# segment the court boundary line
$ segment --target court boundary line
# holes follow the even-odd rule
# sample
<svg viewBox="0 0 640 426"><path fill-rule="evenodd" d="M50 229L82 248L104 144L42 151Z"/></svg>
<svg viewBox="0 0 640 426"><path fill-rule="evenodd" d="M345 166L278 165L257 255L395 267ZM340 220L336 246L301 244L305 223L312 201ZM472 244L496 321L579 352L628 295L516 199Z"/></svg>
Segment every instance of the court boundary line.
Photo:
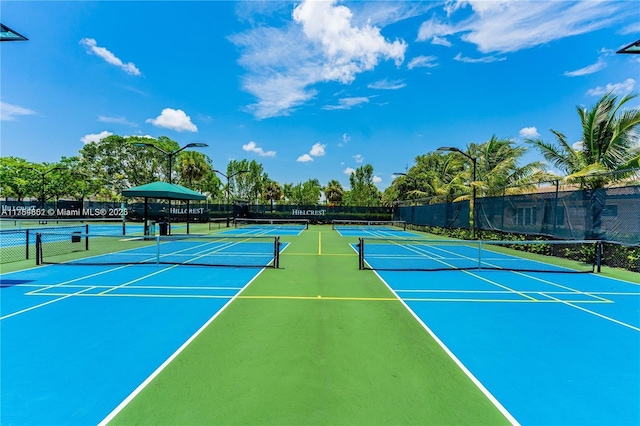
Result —
<svg viewBox="0 0 640 426"><path fill-rule="evenodd" d="M497 399L473 374L444 343L408 305L402 298L398 296L391 286L387 283L385 279L380 276L377 271L373 270L375 274L380 280L396 297L399 301L416 320L428 333L445 352L463 372L478 388L512 425L516 426L521 425L515 418Z"/></svg>
<svg viewBox="0 0 640 426"><path fill-rule="evenodd" d="M4 316L0 317L0 321L28 312L32 310L37 309L56 302L72 297L77 296L84 292L89 291L93 289L93 287L89 287L80 291L62 296L57 298L37 305L31 306L15 312L13 312ZM56 297L55 295L49 296L52 297Z"/></svg>
<svg viewBox="0 0 640 426"><path fill-rule="evenodd" d="M542 295L559 302L574 308L596 316L631 329L640 332L640 328L623 322L599 313L590 310L580 306L575 305L571 302L563 301L552 296L542 293Z"/></svg>
<svg viewBox="0 0 640 426"><path fill-rule="evenodd" d="M190 337L142 382L102 420L98 424L98 426L106 426L112 420L145 388L190 344L230 305L237 297L263 273L266 268L262 268L243 288L226 303Z"/></svg>

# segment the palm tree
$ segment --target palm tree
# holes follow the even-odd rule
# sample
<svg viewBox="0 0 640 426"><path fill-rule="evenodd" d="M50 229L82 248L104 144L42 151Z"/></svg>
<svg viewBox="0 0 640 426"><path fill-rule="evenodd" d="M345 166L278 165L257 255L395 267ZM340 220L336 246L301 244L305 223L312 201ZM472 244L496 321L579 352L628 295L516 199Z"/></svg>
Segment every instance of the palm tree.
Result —
<svg viewBox="0 0 640 426"><path fill-rule="evenodd" d="M271 201L271 207L273 210L273 202L279 200L283 197L283 192L281 187L279 183L275 181L268 179L268 181L264 184L263 189L262 196L264 200Z"/></svg>
<svg viewBox="0 0 640 426"><path fill-rule="evenodd" d="M637 97L637 94L627 94L620 99L610 91L605 95L590 109L577 107L582 129L582 140L577 144L571 145L561 132L551 129L557 140L558 144L548 143L539 138L525 140L537 147L546 159L565 174L567 182L578 181L582 187L592 189L601 188L612 182L630 177L640 165L640 108L622 108L626 103Z"/></svg>
<svg viewBox="0 0 640 426"><path fill-rule="evenodd" d="M331 204L338 205L342 203L345 191L341 184L336 180L330 180L327 184L323 189L327 202Z"/></svg>
<svg viewBox="0 0 640 426"><path fill-rule="evenodd" d="M517 164L527 151L526 147L515 146L514 141L507 139L501 139L493 135L488 141L480 145L470 144L467 150L470 156L477 158L477 175L475 184L479 195L490 196L501 195L504 189L509 188L506 192L515 193L530 189L539 182L556 178L557 177L544 171L544 163L535 161L521 166ZM469 182L473 177L469 175ZM470 173L469 167L466 172Z"/></svg>

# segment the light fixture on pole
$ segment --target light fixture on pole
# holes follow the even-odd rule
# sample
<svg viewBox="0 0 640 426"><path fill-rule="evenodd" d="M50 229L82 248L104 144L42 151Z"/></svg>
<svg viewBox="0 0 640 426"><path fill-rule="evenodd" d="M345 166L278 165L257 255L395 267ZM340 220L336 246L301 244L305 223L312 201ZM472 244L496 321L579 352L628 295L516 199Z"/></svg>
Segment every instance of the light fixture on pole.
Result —
<svg viewBox="0 0 640 426"><path fill-rule="evenodd" d="M204 143L191 143L187 144L179 149L171 152L166 151L152 143L148 142L137 142L132 144L133 146L140 147L151 147L164 154L168 157L168 181L171 185L172 181L172 160L174 156L185 149L189 148L202 147L208 147L208 144Z"/></svg>
<svg viewBox="0 0 640 426"><path fill-rule="evenodd" d="M56 166L44 172L43 172L38 169L31 167L28 168L42 175L41 176L42 181L41 190L41 198L42 208L44 211L45 207L45 203L46 201L45 194L45 176L50 173L56 170L62 170L66 169L64 167Z"/></svg>
<svg viewBox="0 0 640 426"><path fill-rule="evenodd" d="M472 236L475 240L476 234L476 218L475 211L476 197L477 161L477 157L473 157L458 148L454 147L441 147L436 150L441 151L456 152L464 156L472 161L473 167L472 197L472 201L471 216L473 222L472 227Z"/></svg>

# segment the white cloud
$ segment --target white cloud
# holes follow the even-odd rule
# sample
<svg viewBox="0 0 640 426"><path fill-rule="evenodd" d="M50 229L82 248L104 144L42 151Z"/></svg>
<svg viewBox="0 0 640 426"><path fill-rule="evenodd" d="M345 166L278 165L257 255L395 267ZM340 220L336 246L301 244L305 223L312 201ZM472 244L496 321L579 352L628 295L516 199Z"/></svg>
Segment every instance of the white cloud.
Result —
<svg viewBox="0 0 640 426"><path fill-rule="evenodd" d="M600 86L589 90L585 93L590 96L602 96L609 92L616 94L625 94L633 91L635 86L636 80L630 78L620 83L610 83L603 87Z"/></svg>
<svg viewBox="0 0 640 426"><path fill-rule="evenodd" d="M356 171L356 170L350 167L346 167L343 172L344 174L349 175L350 175Z"/></svg>
<svg viewBox="0 0 640 426"><path fill-rule="evenodd" d="M322 144L318 142L319 143L314 144L311 149L309 153L312 156L316 156L314 157L320 156L324 156L325 152L326 144Z"/></svg>
<svg viewBox="0 0 640 426"><path fill-rule="evenodd" d="M301 162L308 162L313 161L313 157L317 157L324 156L325 152L326 144L321 144L320 142L316 142L312 147L309 152L300 156L296 161Z"/></svg>
<svg viewBox="0 0 640 426"><path fill-rule="evenodd" d="M366 87L373 89L384 90L395 90L400 89L406 87L406 84L401 79L399 80L387 81L386 77L385 79L370 84Z"/></svg>
<svg viewBox="0 0 640 426"><path fill-rule="evenodd" d="M417 40L422 41L432 40L436 37L442 37L456 35L463 41L475 44L481 53L497 52L513 52L552 42L567 37L587 33L610 26L620 21L629 13L636 13L634 2L584 1L499 1L473 0L453 0L445 3L445 10L449 16L467 6L471 9L461 12L466 18L461 21L451 24L455 19L444 21L435 16L422 24L419 30Z"/></svg>
<svg viewBox="0 0 640 426"><path fill-rule="evenodd" d="M304 154L299 157L298 157L296 161L299 162L312 162L313 160L313 158L308 154Z"/></svg>
<svg viewBox="0 0 640 426"><path fill-rule="evenodd" d="M523 128L519 131L519 135L524 138L531 138L541 136L538 132L536 127L532 126L533 127L527 127Z"/></svg>
<svg viewBox="0 0 640 426"><path fill-rule="evenodd" d="M397 66L402 63L407 45L403 40L388 41L381 35L380 30L369 22L354 24L353 13L348 7L336 4L336 0L322 1L304 0L293 9L292 21L280 29L261 26L246 32L232 36L230 40L241 49L239 64L248 71L243 78L243 88L258 99L246 108L259 119L290 114L296 108L304 104L315 96L317 92L312 86L321 82L336 81L345 84L353 82L358 74L374 69L381 60L393 60Z"/></svg>
<svg viewBox="0 0 640 426"><path fill-rule="evenodd" d="M120 68L130 75L140 76L141 74L140 70L131 62L125 64L122 60L117 57L111 52L105 48L97 46L96 40L91 38L84 38L80 40L80 44L84 46L87 50L87 52L95 54L110 64Z"/></svg>
<svg viewBox="0 0 640 426"><path fill-rule="evenodd" d="M348 143L351 139L351 137L346 133L345 132L342 136L342 142L338 143L338 146L341 147Z"/></svg>
<svg viewBox="0 0 640 426"><path fill-rule="evenodd" d="M5 121L14 121L18 116L31 115L36 114L35 111L19 106L3 102L0 102L0 120Z"/></svg>
<svg viewBox="0 0 640 426"><path fill-rule="evenodd" d="M452 45L453 44L446 39L447 38L437 36L433 36L431 40L431 43L435 45L441 45L447 47L451 47Z"/></svg>
<svg viewBox="0 0 640 426"><path fill-rule="evenodd" d="M328 110L337 110L350 109L360 104L369 102L369 97L348 97L346 98L342 98L338 100L338 105L326 105L321 109Z"/></svg>
<svg viewBox="0 0 640 426"><path fill-rule="evenodd" d="M150 123L156 126L171 129L180 132L184 131L197 132L197 128L191 121L190 117L186 115L184 111L177 109L165 108L157 118L153 119L148 119L144 122Z"/></svg>
<svg viewBox="0 0 640 426"><path fill-rule="evenodd" d="M103 132L96 134L88 134L84 136L80 139L84 144L87 144L93 142L98 142L114 133L107 131L103 131Z"/></svg>
<svg viewBox="0 0 640 426"><path fill-rule="evenodd" d="M276 155L276 151L264 151L263 148L257 146L257 145L254 141L250 141L248 144L244 144L242 147L243 150L249 152L253 152L257 154L262 157L275 157Z"/></svg>
<svg viewBox="0 0 640 426"><path fill-rule="evenodd" d="M438 65L437 61L437 57L431 55L429 56L418 56L414 58L408 63L407 68L410 69L421 67L432 68Z"/></svg>
<svg viewBox="0 0 640 426"><path fill-rule="evenodd" d="M574 71L567 71L562 75L569 77L582 76L592 74L605 68L606 64L600 57L596 63L582 68Z"/></svg>
<svg viewBox="0 0 640 426"><path fill-rule="evenodd" d="M364 161L364 157L360 154L357 154L353 156L353 157L357 163L362 163Z"/></svg>
<svg viewBox="0 0 640 426"><path fill-rule="evenodd" d="M475 58L463 57L461 53L458 53L454 58L454 60L467 63L489 63L499 61L503 61L507 59L504 57L487 56L479 58Z"/></svg>
<svg viewBox="0 0 640 426"><path fill-rule="evenodd" d="M382 178L376 175L374 175L372 179L372 180L374 184L378 184L382 182Z"/></svg>
<svg viewBox="0 0 640 426"><path fill-rule="evenodd" d="M125 117L111 117L100 115L99 114L98 119L99 122L112 123L125 125L133 127L137 127L137 124L132 122L127 121Z"/></svg>

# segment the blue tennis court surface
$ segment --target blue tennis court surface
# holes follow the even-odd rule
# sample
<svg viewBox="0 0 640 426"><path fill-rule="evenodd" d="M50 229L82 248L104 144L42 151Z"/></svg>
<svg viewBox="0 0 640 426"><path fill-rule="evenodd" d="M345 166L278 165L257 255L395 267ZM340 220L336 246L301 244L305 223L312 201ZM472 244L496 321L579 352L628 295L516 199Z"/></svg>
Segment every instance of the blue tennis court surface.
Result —
<svg viewBox="0 0 640 426"><path fill-rule="evenodd" d="M2 386L0 424L97 424L204 325L212 318L259 273L260 269L183 266L76 266L53 265L2 275L0 281L2 288L1 308Z"/></svg>
<svg viewBox="0 0 640 426"><path fill-rule="evenodd" d="M378 275L428 329L520 424L585 424L639 425L640 419L640 285L589 274L526 273L502 271L452 271L420 272L376 271Z"/></svg>
<svg viewBox="0 0 640 426"><path fill-rule="evenodd" d="M294 226L290 227L266 226L253 226L249 225L241 227L225 230L218 233L217 235L221 234L230 235L245 235L258 236L262 235L285 236L296 236L301 234L306 228L301 226L297 227Z"/></svg>
<svg viewBox="0 0 640 426"><path fill-rule="evenodd" d="M335 226L335 230L342 236L349 237L379 237L402 238L416 238L415 234L406 231L402 229L388 226L376 226L370 227L364 226L360 227L340 226Z"/></svg>

